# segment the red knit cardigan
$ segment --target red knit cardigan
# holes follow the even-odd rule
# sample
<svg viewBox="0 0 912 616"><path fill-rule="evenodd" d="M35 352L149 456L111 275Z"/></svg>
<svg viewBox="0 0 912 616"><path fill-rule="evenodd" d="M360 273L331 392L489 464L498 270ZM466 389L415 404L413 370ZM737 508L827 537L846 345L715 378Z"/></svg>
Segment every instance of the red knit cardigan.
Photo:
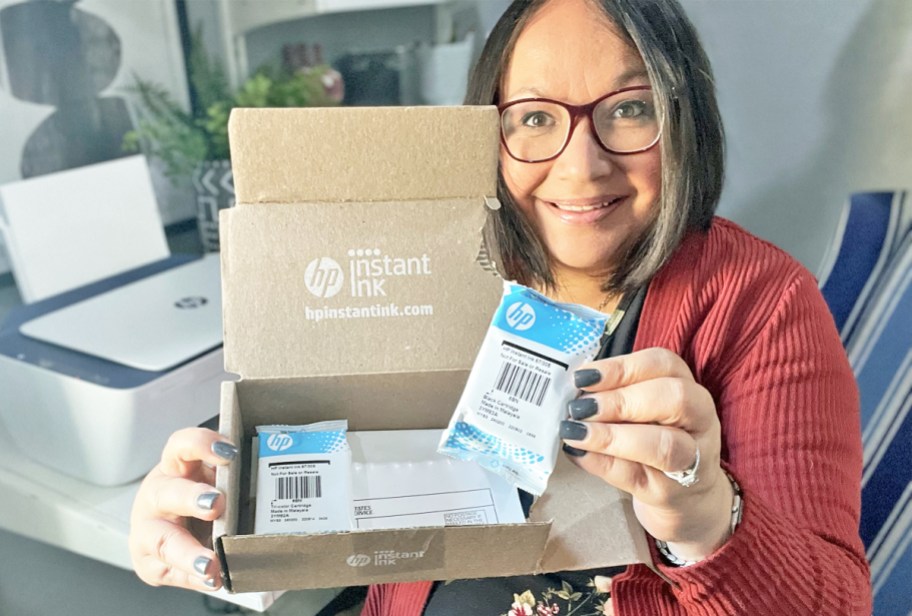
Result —
<svg viewBox="0 0 912 616"><path fill-rule="evenodd" d="M722 459L744 489L743 521L728 542L708 559L688 568L659 567L676 585L668 584L643 565L633 565L611 582L615 615L735 614L768 615L870 614L872 609L868 567L859 535L861 456L858 390L830 314L811 274L786 253L728 221L717 217L708 233L691 233L650 284L636 335L635 350L662 346L682 356L698 381L713 394L722 427ZM379 585L371 588L361 616L421 616L432 582Z"/></svg>

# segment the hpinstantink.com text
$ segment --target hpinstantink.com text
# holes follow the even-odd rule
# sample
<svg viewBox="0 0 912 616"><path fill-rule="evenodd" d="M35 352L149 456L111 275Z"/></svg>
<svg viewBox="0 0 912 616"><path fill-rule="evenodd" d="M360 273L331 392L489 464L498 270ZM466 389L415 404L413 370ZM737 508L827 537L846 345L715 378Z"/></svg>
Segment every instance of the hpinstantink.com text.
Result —
<svg viewBox="0 0 912 616"><path fill-rule="evenodd" d="M321 307L317 308L305 307L304 311L306 319L318 322L325 320L369 318L423 317L433 315L433 305L411 305L401 306L395 303L375 304L368 306Z"/></svg>

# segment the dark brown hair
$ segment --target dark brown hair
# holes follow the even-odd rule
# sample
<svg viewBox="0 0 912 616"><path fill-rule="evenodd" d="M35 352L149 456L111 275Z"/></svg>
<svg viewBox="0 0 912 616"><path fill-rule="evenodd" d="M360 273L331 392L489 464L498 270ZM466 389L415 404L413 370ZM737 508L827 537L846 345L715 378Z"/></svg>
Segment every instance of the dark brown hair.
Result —
<svg viewBox="0 0 912 616"><path fill-rule="evenodd" d="M662 174L660 203L654 220L641 237L631 239L618 267L605 282L603 289L613 292L626 292L645 285L678 246L687 231L708 229L718 202L724 175L724 137L711 68L696 31L677 0L589 0L604 13L620 34L637 50L645 63L655 96L662 133L660 142ZM486 247L504 276L528 285L553 287L554 283L547 252L529 222L513 200L501 176L498 183L498 195L503 207L490 213L485 232ZM465 104L486 105L499 103L499 90L517 38L532 15L549 0L515 0L504 13L491 32L470 77Z"/></svg>

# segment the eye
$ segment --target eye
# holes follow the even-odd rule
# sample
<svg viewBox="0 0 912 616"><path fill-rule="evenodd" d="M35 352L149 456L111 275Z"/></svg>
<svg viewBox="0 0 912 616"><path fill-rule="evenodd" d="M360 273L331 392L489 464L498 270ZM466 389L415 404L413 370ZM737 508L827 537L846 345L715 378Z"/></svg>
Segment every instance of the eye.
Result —
<svg viewBox="0 0 912 616"><path fill-rule="evenodd" d="M531 111L523 114L520 120L520 124L524 127L535 128L540 128L552 126L556 123L555 118L550 114L544 111L537 110L535 111Z"/></svg>
<svg viewBox="0 0 912 616"><path fill-rule="evenodd" d="M620 119L639 118L645 115L652 116L651 109L651 105L642 100L631 99L622 102L615 106L611 113L611 117Z"/></svg>

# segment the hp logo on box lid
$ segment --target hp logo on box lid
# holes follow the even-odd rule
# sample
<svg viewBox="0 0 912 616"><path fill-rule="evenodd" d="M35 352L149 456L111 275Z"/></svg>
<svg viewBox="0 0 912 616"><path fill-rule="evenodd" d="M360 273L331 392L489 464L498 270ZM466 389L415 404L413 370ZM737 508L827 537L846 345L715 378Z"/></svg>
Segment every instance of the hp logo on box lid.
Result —
<svg viewBox="0 0 912 616"><path fill-rule="evenodd" d="M339 263L328 257L313 259L306 268L304 278L305 285L309 292L317 297L326 298L332 297L340 291L343 285L344 279L343 271Z"/></svg>
<svg viewBox="0 0 912 616"><path fill-rule="evenodd" d="M532 306L527 303L519 301L512 304L507 308L506 315L507 324L514 329L518 331L525 331L532 327L536 319L536 314Z"/></svg>

